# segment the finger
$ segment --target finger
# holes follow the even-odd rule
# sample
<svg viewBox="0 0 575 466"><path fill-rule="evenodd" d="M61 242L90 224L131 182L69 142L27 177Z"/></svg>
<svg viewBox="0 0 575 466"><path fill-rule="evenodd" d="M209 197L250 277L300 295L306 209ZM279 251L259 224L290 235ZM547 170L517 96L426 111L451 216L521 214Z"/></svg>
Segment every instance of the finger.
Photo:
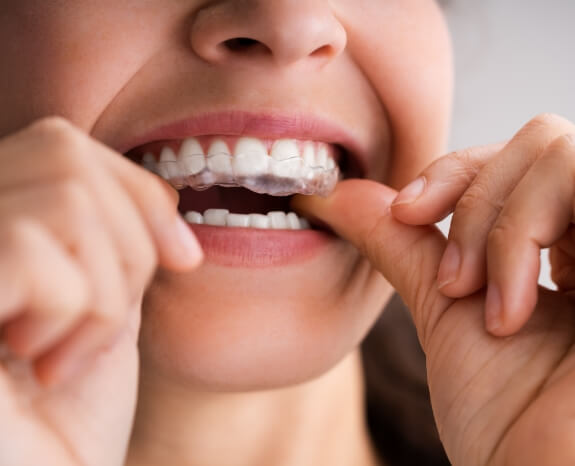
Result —
<svg viewBox="0 0 575 466"><path fill-rule="evenodd" d="M201 248L190 227L181 217L177 209L179 195L167 182L102 145L102 161L119 180L122 186L126 189L137 208L142 214L142 219L152 233L152 237L157 247L159 263L166 268L177 271L184 271L198 266L202 259L202 253Z"/></svg>
<svg viewBox="0 0 575 466"><path fill-rule="evenodd" d="M541 157L546 147L555 139L574 127L571 123L559 117L549 116L540 116L529 123L507 144L497 157L493 157L482 169L457 203L450 228L448 245L438 272L438 285L443 293L451 297L462 297L472 294L485 286L486 276L486 256L487 238L508 197L536 160Z"/></svg>
<svg viewBox="0 0 575 466"><path fill-rule="evenodd" d="M156 176L139 167L94 139L62 118L47 118L37 122L24 130L3 140L0 153L5 163L14 168L8 173L0 172L0 187L7 188L52 180L64 177L79 180L87 180L98 196L102 195L109 184L103 181L107 178L116 178L132 199L139 210L157 248L160 263L165 267L176 270L187 270L198 265L202 258L201 249L190 228L177 212L174 190L170 188ZM99 175L98 165L108 168L106 178ZM39 158L36 163L32 162L33 157Z"/></svg>
<svg viewBox="0 0 575 466"><path fill-rule="evenodd" d="M107 347L111 347L115 337L121 333L121 329L116 326L112 327L100 319L90 315L80 323L62 340L55 346L38 358L34 363L34 370L38 381L46 387L51 387L65 383L77 376L84 370L88 369L95 362L97 358Z"/></svg>
<svg viewBox="0 0 575 466"><path fill-rule="evenodd" d="M549 250L549 260L551 268L551 278L561 292L573 292L575 289L575 225L572 224L560 239L551 246Z"/></svg>
<svg viewBox="0 0 575 466"><path fill-rule="evenodd" d="M0 323L5 324L19 315L24 310L34 310L40 320L47 316L60 316L62 320L67 320L81 312L86 306L90 298L89 288L83 272L67 252L41 225L31 222L20 221L0 228Z"/></svg>
<svg viewBox="0 0 575 466"><path fill-rule="evenodd" d="M103 180L102 185L104 192L99 197L94 195L95 202L83 201L76 196L86 197L85 188L75 181L48 182L31 186L18 186L8 190L0 190L0 217L5 218L33 218L49 228L55 236L71 246L91 232L89 226L81 218L93 224L93 218L98 218L96 228L106 230L121 262L127 292L133 301L139 296L146 286L154 271L157 259L154 245L146 228L134 205L125 193L112 180ZM98 250L96 243L91 243L94 249Z"/></svg>
<svg viewBox="0 0 575 466"><path fill-rule="evenodd" d="M327 199L311 196L295 196L292 204L295 209L311 219L317 219L329 225L335 232L355 245L398 291L412 312L424 348L439 317L451 301L438 292L435 284L437 267L446 242L440 232L433 226L411 226L400 223L390 215L390 205L397 193L392 189L377 183L365 180L349 180L339 183L334 192Z"/></svg>
<svg viewBox="0 0 575 466"><path fill-rule="evenodd" d="M487 248L488 276L488 292L486 300L486 323L488 330L497 335L509 335L518 331L529 318L537 302L540 250L551 245L563 236L573 218L573 201L575 194L573 179L575 172L575 139L570 136L563 136L556 139L546 150L542 158L536 161L509 197L490 234Z"/></svg>
<svg viewBox="0 0 575 466"><path fill-rule="evenodd" d="M418 178L402 189L394 200L392 206L392 212L394 217L407 224L420 225L435 223L441 220L453 211L457 202L468 188L484 165L501 151L505 144L501 143L485 146L479 146L451 153L437 160L424 170Z"/></svg>
<svg viewBox="0 0 575 466"><path fill-rule="evenodd" d="M115 323L122 320L121 314L125 314L129 300L120 259L114 248L90 197L79 184L67 184L56 197L59 203L49 202L45 209L41 209L42 205L28 205L20 199L12 205L20 213L41 222L61 243L76 260L84 273L89 284L90 300L85 308L74 314L51 313L39 312L34 306L27 309L21 317L10 323L4 330L5 338L16 353L27 358L34 358L54 344L87 312L91 312L99 319L113 327ZM51 186L44 197L49 201L53 201L55 189ZM60 283L56 290L65 287L67 283ZM1 210L3 219L7 217L6 212ZM38 192L38 188L30 191Z"/></svg>

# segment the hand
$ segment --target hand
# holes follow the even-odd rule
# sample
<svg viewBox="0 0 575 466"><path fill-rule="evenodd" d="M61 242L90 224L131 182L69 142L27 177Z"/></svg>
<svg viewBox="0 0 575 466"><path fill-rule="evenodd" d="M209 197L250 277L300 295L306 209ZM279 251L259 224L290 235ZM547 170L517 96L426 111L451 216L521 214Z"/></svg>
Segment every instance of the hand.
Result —
<svg viewBox="0 0 575 466"><path fill-rule="evenodd" d="M391 207L397 193L387 187L365 180L343 181L328 199L298 197L294 206L301 212L325 222L343 237L353 242L398 291L410 309L427 359L430 391L439 432L449 457L454 465L474 466L497 465L545 466L575 464L575 424L572 419L575 408L575 317L573 302L569 295L574 280L571 229L574 197L570 185L575 169L575 143L567 134L574 130L569 123L556 117L544 116L529 124L505 147L480 148L449 156L425 170L426 188L414 203L405 203L405 195ZM457 231L476 232L482 230L470 241L457 236L464 257L457 279L439 290L437 275L447 242L434 226L417 224L435 221L455 207L452 241ZM512 335L504 338L493 336L484 329L484 314L486 303L485 280L497 284L503 302L500 324L492 328L498 335ZM539 247L551 246L553 272L561 287L557 292L537 287ZM471 206L471 200L461 201L467 196L483 201ZM465 221L474 222L471 227L463 227ZM484 192L487 198L472 195ZM470 209L457 212L462 205Z"/></svg>
<svg viewBox="0 0 575 466"><path fill-rule="evenodd" d="M0 367L0 464L21 466L118 465L123 464L135 406L138 371L137 335L139 330L141 299L157 265L176 271L192 269L202 259L199 246L177 213L177 195L159 179L93 139L62 119L50 118L38 122L26 129L0 141L0 328L3 347L11 356ZM31 368L33 377L15 368Z"/></svg>
<svg viewBox="0 0 575 466"><path fill-rule="evenodd" d="M541 115L529 122L508 143L469 149L451 154L438 160L426 169L412 186L403 190L391 206L394 216L402 222L413 225L431 224L440 220L448 213L453 213L448 243L438 271L438 286L445 295L455 298L467 296L483 288L488 281L486 326L493 334L501 336L510 335L518 331L530 316L537 303L540 249L549 247L553 279L564 293L575 289L575 231L572 226L575 209L575 125L560 117L552 115ZM425 190L413 198L413 189L422 186Z"/></svg>

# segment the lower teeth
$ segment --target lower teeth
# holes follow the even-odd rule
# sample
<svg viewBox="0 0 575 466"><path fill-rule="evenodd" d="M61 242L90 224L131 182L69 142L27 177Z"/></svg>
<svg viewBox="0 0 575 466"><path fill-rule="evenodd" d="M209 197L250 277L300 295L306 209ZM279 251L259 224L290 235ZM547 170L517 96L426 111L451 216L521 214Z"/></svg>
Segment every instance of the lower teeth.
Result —
<svg viewBox="0 0 575 466"><path fill-rule="evenodd" d="M223 209L208 209L202 214L195 211L189 211L183 216L187 222L193 224L202 224L218 226L237 227L267 229L278 229L301 230L310 228L309 222L305 219L292 212L287 213L278 211L270 212L266 215L262 214L235 214Z"/></svg>

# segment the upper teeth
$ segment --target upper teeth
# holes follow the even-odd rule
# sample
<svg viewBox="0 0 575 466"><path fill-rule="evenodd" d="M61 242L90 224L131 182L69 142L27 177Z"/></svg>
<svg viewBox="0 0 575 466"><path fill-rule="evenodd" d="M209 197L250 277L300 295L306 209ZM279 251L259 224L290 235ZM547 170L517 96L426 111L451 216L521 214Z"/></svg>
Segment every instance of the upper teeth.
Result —
<svg viewBox="0 0 575 466"><path fill-rule="evenodd" d="M284 194L288 191L310 194L325 194L334 187L339 175L336 163L331 155L332 147L326 143L288 139L281 139L274 142L269 153L263 141L253 137L239 137L232 152L223 138L215 137L205 152L197 138L189 138L184 141L178 153L168 146L162 148L158 162L154 154L148 151L143 157L142 162L145 167L157 173L177 187L189 185L201 189L215 184L240 185L258 192L265 192L271 194ZM276 189L268 183L270 177L282 178ZM269 177L264 186L260 186L261 176Z"/></svg>

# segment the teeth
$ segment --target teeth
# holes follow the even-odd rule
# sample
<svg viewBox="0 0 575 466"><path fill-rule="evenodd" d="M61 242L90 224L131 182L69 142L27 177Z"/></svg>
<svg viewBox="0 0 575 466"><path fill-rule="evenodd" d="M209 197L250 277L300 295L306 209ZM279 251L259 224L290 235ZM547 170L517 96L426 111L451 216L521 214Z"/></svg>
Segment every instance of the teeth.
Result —
<svg viewBox="0 0 575 466"><path fill-rule="evenodd" d="M269 218L267 215L259 214L250 214L249 217L249 226L253 228L269 229Z"/></svg>
<svg viewBox="0 0 575 466"><path fill-rule="evenodd" d="M203 224L204 222L204 216L198 212L192 211L185 213L184 219L189 223L198 224Z"/></svg>
<svg viewBox="0 0 575 466"><path fill-rule="evenodd" d="M153 172L156 173L157 171L157 165L155 157L153 153L149 152L145 153L142 159L142 166L148 170Z"/></svg>
<svg viewBox="0 0 575 466"><path fill-rule="evenodd" d="M186 175L195 175L201 172L206 166L206 159L202 148L198 141L194 138L191 138L184 141L179 154L180 163Z"/></svg>
<svg viewBox="0 0 575 466"><path fill-rule="evenodd" d="M146 153L142 160L142 165L149 170L155 172L178 188L189 186L195 189L205 189L213 185L234 186L242 186L256 192L274 195L285 195L297 193L327 195L333 189L339 178L339 169L330 154L331 148L328 144L309 141L299 141L292 139L281 139L274 142L269 154L262 140L251 137L241 137L237 139L232 157L228 144L222 138L214 137L206 154L197 138L189 138L183 142L178 155L169 147L163 147L157 163L152 153Z"/></svg>
<svg viewBox="0 0 575 466"><path fill-rule="evenodd" d="M226 224L227 226L234 227L248 227L249 225L249 215L237 214L233 214L231 213L227 215Z"/></svg>
<svg viewBox="0 0 575 466"><path fill-rule="evenodd" d="M295 140L279 140L274 143L271 151L270 172L277 177L292 178L298 178L301 174L301 170L302 160L300 156L300 151Z"/></svg>
<svg viewBox="0 0 575 466"><path fill-rule="evenodd" d="M323 167L323 166L327 166L327 161L329 157L325 145L320 145L316 153L316 156L315 165Z"/></svg>
<svg viewBox="0 0 575 466"><path fill-rule="evenodd" d="M216 139L211 145L208 152L207 161L207 167L215 174L226 174L224 175L232 174L232 166L230 152L228 146L224 141Z"/></svg>
<svg viewBox="0 0 575 466"><path fill-rule="evenodd" d="M209 209L204 212L203 218L205 224L219 226L225 226L227 223L227 217L230 211L223 209Z"/></svg>
<svg viewBox="0 0 575 466"><path fill-rule="evenodd" d="M301 225L298 217L296 213L291 212L287 214L286 219L289 228L294 229L299 229Z"/></svg>
<svg viewBox="0 0 575 466"><path fill-rule="evenodd" d="M270 212L269 211L268 216L270 219L270 228L275 229L286 229L288 226L286 215L284 212Z"/></svg>
<svg viewBox="0 0 575 466"><path fill-rule="evenodd" d="M245 137L238 140L235 148L233 160L233 169L235 176L239 177L246 176L256 176L268 173L268 157L266 149L262 142L255 138L249 138Z"/></svg>
<svg viewBox="0 0 575 466"><path fill-rule="evenodd" d="M309 222L305 219L300 217L293 212L287 214L279 211L270 212L266 215L260 214L239 214L231 213L225 209L208 209L202 214L195 211L188 212L184 215L184 219L189 223L194 224L201 224L218 226L237 227L264 229L284 229L295 230L310 229Z"/></svg>
<svg viewBox="0 0 575 466"><path fill-rule="evenodd" d="M165 178L170 179L176 178L180 176L180 171L177 166L177 158L175 152L169 147L163 147L160 157L160 161L158 165L159 172L161 176Z"/></svg>

